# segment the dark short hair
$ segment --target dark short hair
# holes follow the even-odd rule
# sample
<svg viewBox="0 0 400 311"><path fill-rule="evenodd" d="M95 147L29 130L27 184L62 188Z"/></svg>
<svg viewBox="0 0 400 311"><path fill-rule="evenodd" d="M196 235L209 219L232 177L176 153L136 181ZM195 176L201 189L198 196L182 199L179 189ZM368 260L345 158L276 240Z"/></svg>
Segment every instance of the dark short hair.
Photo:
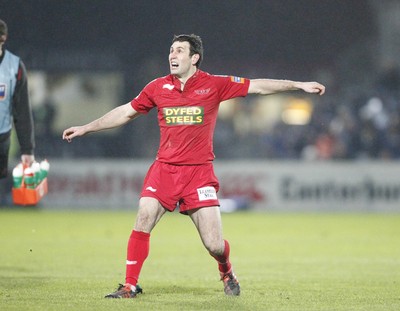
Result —
<svg viewBox="0 0 400 311"><path fill-rule="evenodd" d="M186 34L182 34L180 35L174 35L172 42L173 43L177 41L180 42L188 42L190 45L190 56L191 56L195 54L199 54L199 59L196 64L195 64L198 69L203 59L203 53L204 53L202 41L200 37L200 36L193 34L188 35Z"/></svg>
<svg viewBox="0 0 400 311"><path fill-rule="evenodd" d="M0 36L3 35L7 35L8 33L8 28L6 23L1 19L0 20Z"/></svg>

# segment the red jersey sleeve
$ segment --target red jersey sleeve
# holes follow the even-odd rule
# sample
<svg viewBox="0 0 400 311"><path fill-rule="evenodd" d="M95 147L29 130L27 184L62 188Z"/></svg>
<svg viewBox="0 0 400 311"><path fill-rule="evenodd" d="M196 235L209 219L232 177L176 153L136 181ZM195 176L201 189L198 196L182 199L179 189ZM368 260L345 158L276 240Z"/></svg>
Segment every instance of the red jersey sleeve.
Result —
<svg viewBox="0 0 400 311"><path fill-rule="evenodd" d="M220 99L222 101L237 97L243 97L247 95L249 87L250 81L249 79L240 77L232 76L214 76L215 82L218 86Z"/></svg>
<svg viewBox="0 0 400 311"><path fill-rule="evenodd" d="M131 106L138 112L143 114L147 114L152 108L156 106L155 101L154 103L153 97L154 91L156 87L156 81L158 80L153 80L153 81L146 85L142 91L140 92L138 96L134 98L131 102Z"/></svg>

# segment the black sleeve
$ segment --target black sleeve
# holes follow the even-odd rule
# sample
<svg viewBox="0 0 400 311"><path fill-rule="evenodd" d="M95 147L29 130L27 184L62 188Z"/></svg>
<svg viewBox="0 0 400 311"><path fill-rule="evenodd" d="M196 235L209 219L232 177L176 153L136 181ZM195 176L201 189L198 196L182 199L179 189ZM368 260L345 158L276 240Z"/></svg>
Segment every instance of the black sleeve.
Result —
<svg viewBox="0 0 400 311"><path fill-rule="evenodd" d="M16 131L21 150L21 154L33 154L35 144L34 131L34 127L32 111L31 106L29 101L28 86L27 75L25 67L22 61L20 61L17 77L17 81L13 98L12 107L13 118Z"/></svg>

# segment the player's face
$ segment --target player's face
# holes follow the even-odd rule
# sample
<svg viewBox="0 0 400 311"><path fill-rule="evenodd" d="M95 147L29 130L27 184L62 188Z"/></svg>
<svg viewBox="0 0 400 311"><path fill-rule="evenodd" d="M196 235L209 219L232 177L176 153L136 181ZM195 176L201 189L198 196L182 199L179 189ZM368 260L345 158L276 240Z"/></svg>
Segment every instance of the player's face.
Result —
<svg viewBox="0 0 400 311"><path fill-rule="evenodd" d="M190 56L190 45L187 41L183 42L176 41L172 45L170 49L169 58L170 70L171 74L175 75L179 77L185 77L194 73L196 70L195 64L197 60L198 55L196 54Z"/></svg>
<svg viewBox="0 0 400 311"><path fill-rule="evenodd" d="M0 49L6 40L7 38L7 35L0 32Z"/></svg>

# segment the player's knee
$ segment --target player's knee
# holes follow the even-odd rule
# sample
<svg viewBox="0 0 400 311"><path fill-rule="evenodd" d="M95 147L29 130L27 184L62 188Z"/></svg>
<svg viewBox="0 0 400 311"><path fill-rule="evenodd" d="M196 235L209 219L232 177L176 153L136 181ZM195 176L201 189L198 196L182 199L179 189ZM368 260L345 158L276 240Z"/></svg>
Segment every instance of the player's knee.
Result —
<svg viewBox="0 0 400 311"><path fill-rule="evenodd" d="M145 205L141 205L138 212L135 225L134 228L136 231L140 231L150 233L164 213L165 211L161 208L160 208L156 205L151 205L147 206Z"/></svg>

